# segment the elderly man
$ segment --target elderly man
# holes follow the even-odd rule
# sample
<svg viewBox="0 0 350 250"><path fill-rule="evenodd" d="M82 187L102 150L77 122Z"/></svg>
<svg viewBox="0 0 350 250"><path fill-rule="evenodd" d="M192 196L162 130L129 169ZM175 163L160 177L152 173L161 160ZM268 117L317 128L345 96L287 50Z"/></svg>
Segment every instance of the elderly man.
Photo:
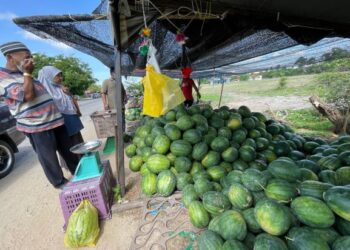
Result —
<svg viewBox="0 0 350 250"><path fill-rule="evenodd" d="M73 145L64 126L64 121L62 115L60 114L51 97L45 89L43 85L33 78L32 74L34 67L32 56L28 48L20 42L10 42L0 46L0 50L6 58L7 62L5 68L0 68L0 97L3 97L12 114L16 118L17 124L17 129L25 133L28 137L36 153L47 178L54 187L61 188L67 181L63 175L62 169L59 164L56 152L57 151L62 155L67 164L69 170L73 174L78 163L78 157L70 152L69 148Z"/></svg>

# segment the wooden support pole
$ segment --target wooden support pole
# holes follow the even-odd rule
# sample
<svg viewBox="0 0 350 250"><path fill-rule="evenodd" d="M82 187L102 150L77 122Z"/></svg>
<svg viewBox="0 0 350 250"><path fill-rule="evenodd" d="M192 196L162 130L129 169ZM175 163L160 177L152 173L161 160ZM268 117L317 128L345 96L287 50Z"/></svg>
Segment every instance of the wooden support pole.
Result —
<svg viewBox="0 0 350 250"><path fill-rule="evenodd" d="M114 39L115 65L115 76L114 81L116 92L114 97L116 110L116 123L117 125L115 129L115 144L116 152L115 150L116 163L117 177L117 181L121 188L121 195L124 196L125 194L125 181L124 158L124 154L123 131L123 116L122 114L123 110L123 106L121 73L121 50L120 23L120 19L118 7L118 0L109 0L111 19L112 30Z"/></svg>
<svg viewBox="0 0 350 250"><path fill-rule="evenodd" d="M221 89L220 97L218 107L219 109L221 105L222 96L224 87L224 82L222 82Z"/></svg>

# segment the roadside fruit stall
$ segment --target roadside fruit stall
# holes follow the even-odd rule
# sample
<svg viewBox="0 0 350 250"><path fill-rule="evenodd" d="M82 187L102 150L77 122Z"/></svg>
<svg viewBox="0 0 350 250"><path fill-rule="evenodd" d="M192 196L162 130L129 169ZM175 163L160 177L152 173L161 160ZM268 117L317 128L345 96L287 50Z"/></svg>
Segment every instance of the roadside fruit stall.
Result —
<svg viewBox="0 0 350 250"><path fill-rule="evenodd" d="M269 2L253 1L198 1L166 1L162 0L124 1L103 0L92 15L60 16L16 19L16 23L34 33L53 37L97 58L109 67L115 66L116 76L115 83L117 91L115 98L117 110L114 131L115 138L117 190L119 198L125 194L124 152L128 159L128 168L139 175L142 195L139 200L114 205L110 210L116 213L138 207L143 207L143 216L130 249L150 249L155 245L171 249L278 249L350 249L350 136L344 135L332 141L297 134L287 125L244 106L237 107L196 105L186 108L181 104L170 108L158 115L142 117L137 125L131 142L124 147L121 88L121 76L147 76L145 65L137 66L137 62L148 62L153 65L156 72L175 78L180 78L180 68L189 65L194 69L193 79L250 72L280 65L290 66L288 61L268 60L261 66L247 60L299 45L310 45L325 37L349 37L350 23L348 11L350 3L342 1L336 4L329 1L317 3L298 1L292 4L274 0ZM126 115L129 122L139 119L140 111L131 106ZM186 245L172 242L170 247L168 243L179 235L186 239ZM105 39L106 26L113 31L110 39Z"/></svg>

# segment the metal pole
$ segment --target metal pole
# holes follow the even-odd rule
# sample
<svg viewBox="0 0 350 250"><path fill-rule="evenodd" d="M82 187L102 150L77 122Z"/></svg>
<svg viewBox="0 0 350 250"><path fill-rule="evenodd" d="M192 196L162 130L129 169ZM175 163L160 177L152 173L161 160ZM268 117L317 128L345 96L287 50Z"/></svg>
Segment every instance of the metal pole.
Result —
<svg viewBox="0 0 350 250"><path fill-rule="evenodd" d="M121 65L121 51L120 24L120 20L118 6L118 0L109 0L109 3L111 15L111 24L113 28L112 30L114 39L115 65L115 77L114 82L116 90L115 96L114 96L116 111L117 125L115 129L115 143L116 151L115 155L116 159L117 181L121 188L121 195L124 196L125 194L125 181L124 158L124 154L123 131L123 118L122 114L123 110L122 108L123 102L122 96Z"/></svg>

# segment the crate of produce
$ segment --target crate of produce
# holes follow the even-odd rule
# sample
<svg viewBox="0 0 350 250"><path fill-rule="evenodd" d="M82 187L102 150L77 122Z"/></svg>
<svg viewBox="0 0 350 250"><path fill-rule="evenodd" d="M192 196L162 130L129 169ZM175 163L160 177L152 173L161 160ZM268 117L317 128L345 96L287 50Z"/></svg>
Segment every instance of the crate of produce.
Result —
<svg viewBox="0 0 350 250"><path fill-rule="evenodd" d="M100 138L107 138L115 135L116 117L116 111L114 110L110 110L108 111L97 111L91 114L90 116L94 124L95 129L97 137Z"/></svg>
<svg viewBox="0 0 350 250"><path fill-rule="evenodd" d="M62 191L59 196L61 206L65 222L65 225L67 225L69 217L75 209L84 199L88 199L97 209L99 213L99 218L103 219L107 219L111 218L111 208L113 201L113 193L112 189L115 185L115 181L110 165L109 161L102 161L103 170L103 174L101 176L93 178L75 182L71 182L67 183Z"/></svg>

